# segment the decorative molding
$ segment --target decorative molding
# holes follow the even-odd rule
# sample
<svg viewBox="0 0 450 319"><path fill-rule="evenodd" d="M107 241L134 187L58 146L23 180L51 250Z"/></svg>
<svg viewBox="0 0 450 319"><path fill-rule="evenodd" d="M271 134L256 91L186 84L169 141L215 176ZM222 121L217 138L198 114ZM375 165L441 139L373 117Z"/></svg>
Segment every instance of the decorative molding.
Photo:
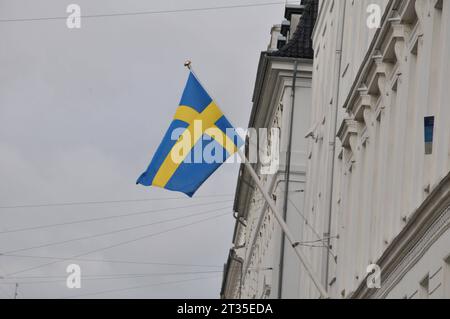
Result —
<svg viewBox="0 0 450 319"><path fill-rule="evenodd" d="M400 58L395 51L395 46L398 41L402 41L409 36L410 28L409 26L401 23L400 17L398 20L392 21L390 27L387 38L385 40L382 44L380 51L383 58L383 62L386 62L395 64Z"/></svg>
<svg viewBox="0 0 450 319"><path fill-rule="evenodd" d="M358 122L354 120L350 119L344 119L338 131L337 136L340 140L344 148L351 151L353 153L355 153L357 149Z"/></svg>
<svg viewBox="0 0 450 319"><path fill-rule="evenodd" d="M389 102L383 92L385 89L385 79L383 82L383 77L388 78L392 76L392 68L398 58L400 51L396 50L395 46L397 41L404 41L410 37L412 26L416 27L419 22L417 17L415 5L419 2L426 2L430 0L390 0L383 16L381 27L375 34L371 45L352 86L352 88L343 106L345 108L353 104L358 95L357 88L362 86L365 83L368 88L369 94L378 95L382 95L383 103ZM415 46L407 46L411 50L415 50Z"/></svg>
<svg viewBox="0 0 450 319"><path fill-rule="evenodd" d="M450 174L448 174L431 193L411 217L407 224L385 251L377 263L381 268L383 275L382 289L378 290L368 289L364 279L351 298L387 298L389 294L404 277L424 255L428 250L444 233L450 229Z"/></svg>
<svg viewBox="0 0 450 319"><path fill-rule="evenodd" d="M365 123L366 127L371 123L368 122L370 113L371 113L375 106L378 98L375 96L368 93L368 88L360 91L360 93L357 99L350 109L349 106L349 110L353 115L355 120L361 123Z"/></svg>
<svg viewBox="0 0 450 319"><path fill-rule="evenodd" d="M373 56L373 63L371 69L369 73L366 81L368 89L368 93L372 95L378 95L385 96L386 93L385 84L386 77L390 74L393 66L389 63L384 62L384 56L376 54L378 55Z"/></svg>

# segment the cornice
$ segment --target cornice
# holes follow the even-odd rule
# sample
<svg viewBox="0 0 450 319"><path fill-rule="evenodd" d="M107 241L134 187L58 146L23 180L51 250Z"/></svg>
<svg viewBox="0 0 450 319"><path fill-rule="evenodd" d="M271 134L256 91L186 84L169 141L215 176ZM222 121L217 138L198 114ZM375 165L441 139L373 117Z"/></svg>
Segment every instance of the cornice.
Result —
<svg viewBox="0 0 450 319"><path fill-rule="evenodd" d="M373 83L376 84L376 82L366 80L368 75L373 72L374 61L377 68L381 67L386 68L387 61L384 60L380 50L384 40L390 29L390 27L393 22L390 18L392 18L394 13L401 4L403 0L389 0L385 11L381 20L381 27L376 32L367 53L362 62L359 70L357 74L347 97L343 104L343 108L347 108L349 104L354 101L358 92L357 88L364 86L364 82L370 82L366 85L369 89L369 93L372 93ZM377 70L375 74L385 73L387 70ZM408 2L413 0L404 0ZM375 80L378 81L378 76Z"/></svg>
<svg viewBox="0 0 450 319"><path fill-rule="evenodd" d="M346 149L351 148L353 152L355 147L352 142L352 137L357 135L358 131L358 122L354 120L350 119L344 119L342 122L340 127L337 133L337 137L341 140L342 146Z"/></svg>
<svg viewBox="0 0 450 319"><path fill-rule="evenodd" d="M450 228L450 172L433 190L418 209L411 215L406 225L400 233L388 247L376 264L380 266L382 273L382 287L380 290L368 289L364 279L351 298L386 298L392 290L408 272L423 256L432 244L446 231Z"/></svg>

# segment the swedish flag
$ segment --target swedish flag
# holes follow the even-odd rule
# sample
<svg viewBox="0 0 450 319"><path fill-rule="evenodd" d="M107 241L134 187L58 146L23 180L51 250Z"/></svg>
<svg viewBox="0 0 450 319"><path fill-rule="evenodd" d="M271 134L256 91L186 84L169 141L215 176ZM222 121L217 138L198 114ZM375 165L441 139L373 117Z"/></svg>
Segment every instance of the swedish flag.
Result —
<svg viewBox="0 0 450 319"><path fill-rule="evenodd" d="M236 131L200 83L194 73L190 72L180 103L172 122L153 158L148 168L139 178L137 183L146 186L154 186L184 193L191 197L205 181L210 176L231 156L236 153L243 143Z"/></svg>

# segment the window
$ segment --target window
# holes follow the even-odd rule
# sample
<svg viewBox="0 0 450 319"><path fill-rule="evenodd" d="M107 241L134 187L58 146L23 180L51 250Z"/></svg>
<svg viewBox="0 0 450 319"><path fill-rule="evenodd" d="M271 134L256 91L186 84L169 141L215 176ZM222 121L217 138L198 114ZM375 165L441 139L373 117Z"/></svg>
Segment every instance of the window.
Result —
<svg viewBox="0 0 450 319"><path fill-rule="evenodd" d="M433 148L434 128L434 124L435 120L434 116L429 116L424 118L424 131L425 137L424 135L425 145L425 155L429 155L433 153Z"/></svg>

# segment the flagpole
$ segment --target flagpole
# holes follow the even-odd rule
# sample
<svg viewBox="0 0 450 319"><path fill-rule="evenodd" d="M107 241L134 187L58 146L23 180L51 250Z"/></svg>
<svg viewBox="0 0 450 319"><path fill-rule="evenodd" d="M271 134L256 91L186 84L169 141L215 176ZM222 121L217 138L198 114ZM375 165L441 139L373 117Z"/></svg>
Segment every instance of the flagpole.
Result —
<svg viewBox="0 0 450 319"><path fill-rule="evenodd" d="M294 238L282 216L279 212L273 200L270 196L266 191L261 181L252 166L248 161L245 155L241 149L238 149L238 153L242 161L250 174L256 185L266 201L273 213L284 234L290 243L300 261L303 265L314 284L320 293L322 298L329 299L328 294L315 273L313 269L300 249L299 242L295 241Z"/></svg>
<svg viewBox="0 0 450 319"><path fill-rule="evenodd" d="M286 223L279 212L274 201L264 188L264 186L250 163L247 159L243 151L238 148L237 152L245 166L250 174L256 185L259 190L267 203L281 228L284 234L290 243L300 261L305 268L309 276L318 290L322 298L328 299L329 297L327 292L320 281L318 276L315 273L313 269L300 249L299 242L295 241L295 240ZM186 61L184 65L192 72L195 74L192 69L192 65L191 61Z"/></svg>

